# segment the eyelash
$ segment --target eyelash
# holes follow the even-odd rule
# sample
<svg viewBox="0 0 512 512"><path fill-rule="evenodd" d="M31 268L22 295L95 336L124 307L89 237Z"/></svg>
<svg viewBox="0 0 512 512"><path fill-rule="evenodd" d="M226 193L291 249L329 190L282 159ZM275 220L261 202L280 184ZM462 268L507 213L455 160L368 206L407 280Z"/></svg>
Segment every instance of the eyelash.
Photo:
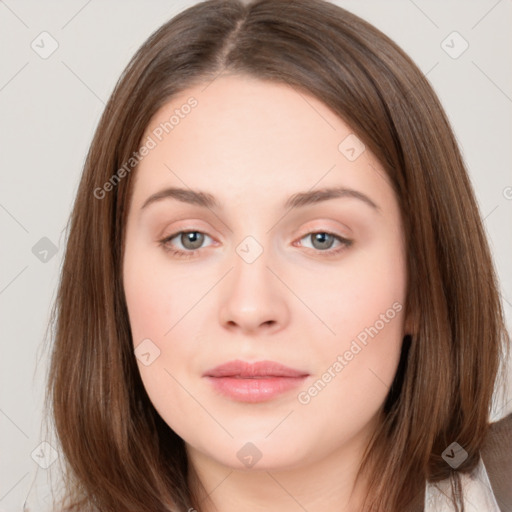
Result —
<svg viewBox="0 0 512 512"><path fill-rule="evenodd" d="M177 236L183 234L195 233L207 234L200 231L194 230L182 230L184 231L179 231L158 241L159 243L165 251L171 253L174 257L186 259L195 256L201 249L186 251L174 248L168 245L171 240ZM325 253L326 257L337 255L352 245L353 241L340 236L334 233L327 231L314 231L308 233L300 238L299 241L313 234L325 234L333 236L336 239L341 242L342 245L336 249L330 249L323 251L316 249L311 250L321 253Z"/></svg>

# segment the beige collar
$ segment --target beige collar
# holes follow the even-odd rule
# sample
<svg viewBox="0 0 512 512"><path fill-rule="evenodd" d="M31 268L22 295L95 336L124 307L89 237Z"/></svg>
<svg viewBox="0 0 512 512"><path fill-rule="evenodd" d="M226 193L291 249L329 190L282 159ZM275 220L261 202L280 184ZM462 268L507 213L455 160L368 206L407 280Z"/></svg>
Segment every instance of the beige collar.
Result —
<svg viewBox="0 0 512 512"><path fill-rule="evenodd" d="M461 473L461 480L464 499L465 510L468 512L500 512L487 473L486 469L480 457L479 463L475 469L471 474ZM427 484L426 488L424 508L426 512L453 512L454 508L450 499L451 495L451 488L449 480L444 480L435 484Z"/></svg>

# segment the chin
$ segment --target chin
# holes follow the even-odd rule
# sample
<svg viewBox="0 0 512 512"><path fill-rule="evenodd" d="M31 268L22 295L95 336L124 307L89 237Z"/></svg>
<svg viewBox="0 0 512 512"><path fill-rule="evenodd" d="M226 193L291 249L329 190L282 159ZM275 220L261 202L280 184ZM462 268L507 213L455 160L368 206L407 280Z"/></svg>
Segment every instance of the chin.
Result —
<svg viewBox="0 0 512 512"><path fill-rule="evenodd" d="M288 438L285 445L282 439L277 437L273 439L265 438L266 434L262 434L258 436L247 436L242 438L226 439L222 442L210 438L210 445L202 447L194 447L194 451L199 451L202 457L207 457L216 461L217 463L237 471L278 471L296 468L306 463L308 457L303 438L295 439ZM215 449L211 450L214 445Z"/></svg>

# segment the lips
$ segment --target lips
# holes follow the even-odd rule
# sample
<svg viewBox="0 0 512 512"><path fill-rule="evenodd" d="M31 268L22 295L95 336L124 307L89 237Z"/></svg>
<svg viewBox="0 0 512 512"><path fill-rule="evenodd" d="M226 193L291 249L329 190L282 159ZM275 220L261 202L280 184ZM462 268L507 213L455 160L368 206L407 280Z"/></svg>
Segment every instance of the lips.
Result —
<svg viewBox="0 0 512 512"><path fill-rule="evenodd" d="M240 360L235 360L221 365L205 372L204 376L213 377L225 377L248 378L283 377L287 377L294 378L307 376L308 373L288 367L273 361L263 361L252 363L245 362Z"/></svg>
<svg viewBox="0 0 512 512"><path fill-rule="evenodd" d="M236 360L221 365L207 371L203 375L218 393L233 400L241 402L261 402L270 400L302 384L309 374L306 372L288 367L273 361L263 361L252 363Z"/></svg>

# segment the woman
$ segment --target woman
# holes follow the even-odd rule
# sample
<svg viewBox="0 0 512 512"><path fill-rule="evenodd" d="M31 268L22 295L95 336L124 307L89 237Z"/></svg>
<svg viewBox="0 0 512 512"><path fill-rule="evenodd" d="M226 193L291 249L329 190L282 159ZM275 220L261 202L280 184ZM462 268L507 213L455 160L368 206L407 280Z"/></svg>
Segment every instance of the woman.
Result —
<svg viewBox="0 0 512 512"><path fill-rule="evenodd" d="M65 459L66 495L62 505L68 510L204 511L242 509L369 511L463 510L475 501L488 510L498 510L480 454L489 428L489 411L501 361L508 344L491 257L464 164L444 111L426 79L402 50L374 27L339 7L320 0L291 2L262 0L245 5L234 1L206 1L182 12L151 36L132 59L112 94L91 145L74 208L56 308L56 334L50 370L48 399ZM475 476L482 486L468 485Z"/></svg>

